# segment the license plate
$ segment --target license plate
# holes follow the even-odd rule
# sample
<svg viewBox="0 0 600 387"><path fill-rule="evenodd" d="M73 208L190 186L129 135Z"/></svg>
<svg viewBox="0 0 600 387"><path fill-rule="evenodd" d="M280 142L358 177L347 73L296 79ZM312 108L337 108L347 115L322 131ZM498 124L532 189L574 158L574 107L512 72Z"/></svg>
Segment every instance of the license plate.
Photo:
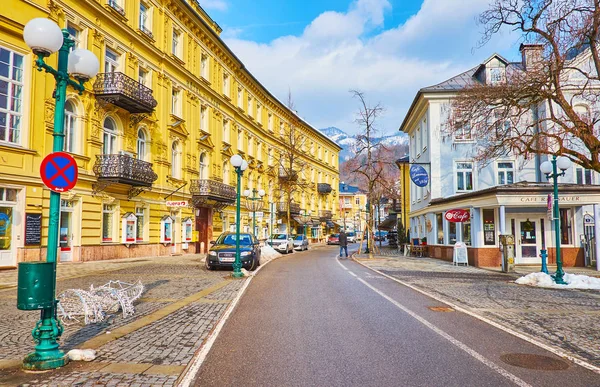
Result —
<svg viewBox="0 0 600 387"><path fill-rule="evenodd" d="M235 262L235 257L224 257L219 259L221 260L219 261L224 262Z"/></svg>

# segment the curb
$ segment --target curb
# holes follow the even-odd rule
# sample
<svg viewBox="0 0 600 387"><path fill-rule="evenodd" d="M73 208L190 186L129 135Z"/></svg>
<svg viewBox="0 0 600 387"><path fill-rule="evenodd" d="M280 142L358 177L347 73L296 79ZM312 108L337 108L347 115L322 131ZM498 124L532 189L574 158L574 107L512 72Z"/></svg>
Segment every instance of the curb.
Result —
<svg viewBox="0 0 600 387"><path fill-rule="evenodd" d="M209 334L192 359L181 374L176 383L177 386L182 387L189 387L193 383L196 376L218 336L231 314L234 310L242 297L253 278L267 265L271 262L283 257L283 255L272 259L258 267L251 276L247 276L244 284L234 299L230 304L220 320Z"/></svg>
<svg viewBox="0 0 600 387"><path fill-rule="evenodd" d="M512 335L563 358L568 360L595 373L600 374L600 368L563 351L546 344L542 343L531 337L527 334L513 331L506 327L494 321L470 311L451 302L429 293L403 281L382 272L378 270L374 269L355 259L353 253L352 257L353 261L368 269L409 288L435 300L439 302L447 305L458 311L466 314L490 325Z"/></svg>

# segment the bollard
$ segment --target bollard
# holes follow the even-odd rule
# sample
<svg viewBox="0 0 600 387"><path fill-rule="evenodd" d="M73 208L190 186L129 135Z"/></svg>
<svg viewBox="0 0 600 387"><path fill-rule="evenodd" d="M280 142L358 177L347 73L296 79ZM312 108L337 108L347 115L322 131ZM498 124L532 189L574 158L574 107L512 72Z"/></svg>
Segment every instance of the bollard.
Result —
<svg viewBox="0 0 600 387"><path fill-rule="evenodd" d="M542 265L541 268L541 272L545 273L546 274L550 274L548 273L547 264L547 250L543 249L542 248L540 255Z"/></svg>

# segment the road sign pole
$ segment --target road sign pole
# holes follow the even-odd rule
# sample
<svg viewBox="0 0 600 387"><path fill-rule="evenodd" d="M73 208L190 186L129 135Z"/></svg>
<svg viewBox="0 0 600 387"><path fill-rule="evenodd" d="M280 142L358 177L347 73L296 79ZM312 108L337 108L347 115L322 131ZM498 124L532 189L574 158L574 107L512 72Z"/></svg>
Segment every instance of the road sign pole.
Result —
<svg viewBox="0 0 600 387"><path fill-rule="evenodd" d="M35 351L26 356L23 363L24 368L41 370L57 368L66 364L68 360L63 351L59 350L58 340L62 334L63 328L60 321L56 319L56 300L51 308L41 309L41 319L32 334L36 342ZM58 68L55 75L56 83L53 140L53 152L62 151L64 142L64 113L67 87L69 83L68 66L68 60L70 49L73 43L67 32L63 30L64 43L58 53ZM47 248L47 262L53 262L52 292L56 298L56 267L58 244L58 230L60 214L60 193L51 191L50 196L50 203Z"/></svg>

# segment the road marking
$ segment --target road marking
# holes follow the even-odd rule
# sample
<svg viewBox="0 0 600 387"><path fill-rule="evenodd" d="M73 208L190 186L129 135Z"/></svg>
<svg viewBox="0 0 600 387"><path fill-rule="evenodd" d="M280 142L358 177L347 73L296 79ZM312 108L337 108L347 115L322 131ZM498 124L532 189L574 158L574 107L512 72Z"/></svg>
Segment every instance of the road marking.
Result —
<svg viewBox="0 0 600 387"><path fill-rule="evenodd" d="M530 385L518 377L500 367L463 343L437 327L422 317L406 307L371 285L361 278L358 278L359 281L409 315L457 347L470 355L477 360L517 385L523 387L531 387Z"/></svg>
<svg viewBox="0 0 600 387"><path fill-rule="evenodd" d="M358 276L354 273L353 272L348 270L349 274L350 274L355 277L358 278Z"/></svg>
<svg viewBox="0 0 600 387"><path fill-rule="evenodd" d="M576 364L594 372L600 375L600 368L576 357L566 352L543 343L530 337L523 333L518 332L508 328L488 318L481 316L474 312L442 298L414 286L406 282L384 273L376 269L370 267L355 259L356 262L368 269L428 297L445 304L453 308L457 311L464 313L525 341L541 348L558 356L566 359Z"/></svg>

